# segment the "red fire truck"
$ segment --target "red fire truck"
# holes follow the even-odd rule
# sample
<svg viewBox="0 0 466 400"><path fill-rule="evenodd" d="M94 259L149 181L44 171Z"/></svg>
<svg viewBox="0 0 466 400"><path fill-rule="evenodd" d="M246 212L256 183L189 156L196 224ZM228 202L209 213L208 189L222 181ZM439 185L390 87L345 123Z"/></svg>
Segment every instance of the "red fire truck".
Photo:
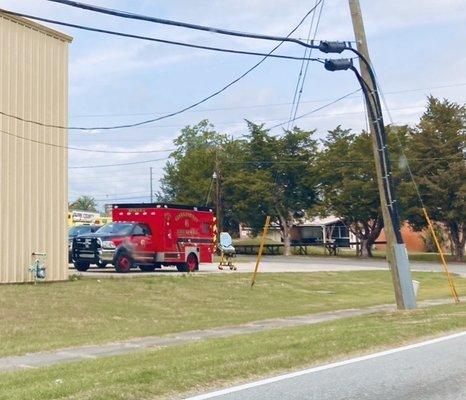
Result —
<svg viewBox="0 0 466 400"><path fill-rule="evenodd" d="M93 234L76 237L73 242L73 258L76 269L83 271L87 270L91 263L113 263L117 272L128 272L134 267L138 267L144 271L151 271L162 266L175 265L179 271L193 271L198 270L200 262L212 262L214 253L213 242L215 232L214 227L214 217L211 208L164 204L113 204L113 222L106 225Z"/></svg>

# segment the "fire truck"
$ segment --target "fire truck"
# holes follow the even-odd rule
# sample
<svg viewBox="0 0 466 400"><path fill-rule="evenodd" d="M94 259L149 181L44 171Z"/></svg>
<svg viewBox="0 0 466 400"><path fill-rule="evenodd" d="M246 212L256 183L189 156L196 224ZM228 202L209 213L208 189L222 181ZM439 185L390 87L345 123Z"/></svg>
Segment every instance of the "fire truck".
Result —
<svg viewBox="0 0 466 400"><path fill-rule="evenodd" d="M199 263L213 261L214 248L215 222L213 213L210 208L157 203L155 204L114 204L112 211L112 222L102 227L95 233L76 237L73 241L72 250L74 265L77 270L86 271L91 264L99 264L112 263L116 271L122 273L129 272L132 268L137 267L146 272L165 266L174 265L180 271L191 272L199 269Z"/></svg>

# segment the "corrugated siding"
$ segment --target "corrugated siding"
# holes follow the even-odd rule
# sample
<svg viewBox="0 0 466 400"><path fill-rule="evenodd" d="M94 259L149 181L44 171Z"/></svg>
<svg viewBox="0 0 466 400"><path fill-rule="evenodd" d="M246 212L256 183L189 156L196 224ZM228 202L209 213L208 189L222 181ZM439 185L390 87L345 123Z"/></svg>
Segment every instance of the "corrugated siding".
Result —
<svg viewBox="0 0 466 400"><path fill-rule="evenodd" d="M67 150L56 146L67 146L67 131L53 128L46 128L0 115L0 283L23 282L32 280L26 269L33 261L32 252L46 252L47 280L62 280L67 278ZM68 51L68 42L0 14L0 110L27 119L61 125L67 125ZM38 144L34 141L46 142L51 145Z"/></svg>

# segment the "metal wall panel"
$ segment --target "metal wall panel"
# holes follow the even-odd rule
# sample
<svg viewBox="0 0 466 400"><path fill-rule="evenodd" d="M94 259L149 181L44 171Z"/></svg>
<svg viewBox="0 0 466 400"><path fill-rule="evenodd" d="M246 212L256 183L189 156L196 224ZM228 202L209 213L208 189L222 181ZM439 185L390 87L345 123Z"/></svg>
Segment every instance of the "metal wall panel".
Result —
<svg viewBox="0 0 466 400"><path fill-rule="evenodd" d="M67 279L67 193L68 189L67 158L67 130L43 127L4 116L0 117L0 283L26 282L32 279L26 268L33 262L32 252L46 252L47 281ZM58 125L67 125L68 67L68 49L69 37L21 18L12 17L0 12L0 111L27 119Z"/></svg>

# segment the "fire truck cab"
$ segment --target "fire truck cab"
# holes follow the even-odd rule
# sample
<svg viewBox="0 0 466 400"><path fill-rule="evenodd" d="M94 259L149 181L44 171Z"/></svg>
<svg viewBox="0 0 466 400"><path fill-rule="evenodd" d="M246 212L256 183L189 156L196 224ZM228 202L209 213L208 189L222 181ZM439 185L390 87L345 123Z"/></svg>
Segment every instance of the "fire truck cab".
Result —
<svg viewBox="0 0 466 400"><path fill-rule="evenodd" d="M213 262L214 217L211 208L156 203L158 204L113 204L113 222L106 225L93 234L75 238L73 245L73 258L75 266L78 270L87 270L90 264L96 259L102 263L113 263L117 272L128 272L134 267L138 267L144 271L152 271L163 266L175 265L179 271L193 271L198 270L200 262Z"/></svg>

